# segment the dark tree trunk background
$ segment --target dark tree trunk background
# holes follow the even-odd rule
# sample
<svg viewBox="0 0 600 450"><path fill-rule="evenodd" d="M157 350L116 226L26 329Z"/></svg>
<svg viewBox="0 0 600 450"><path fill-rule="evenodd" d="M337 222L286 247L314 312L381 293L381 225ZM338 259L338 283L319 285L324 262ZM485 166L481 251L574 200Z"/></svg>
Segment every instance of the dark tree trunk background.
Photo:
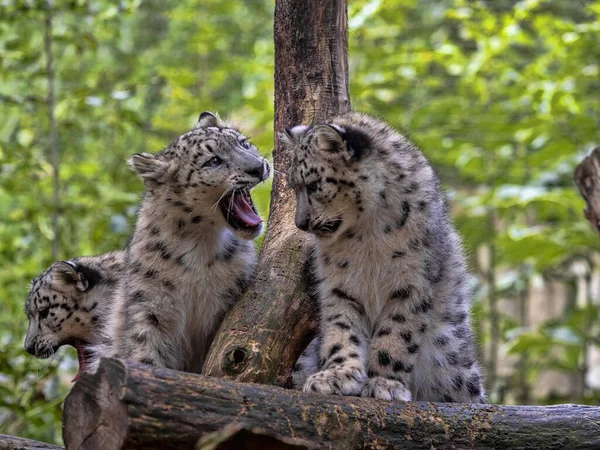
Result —
<svg viewBox="0 0 600 450"><path fill-rule="evenodd" d="M268 226L259 261L255 281L248 291L227 315L211 347L203 372L208 375L231 378L238 381L268 383L283 386L289 385L291 369L316 328L316 304L306 293L305 265L307 257L306 238L294 226L295 199L292 192L286 186L285 173L291 158L280 149L277 135L284 127L321 121L349 110L347 48L347 0L277 0L275 8L275 149L273 153L275 170Z"/></svg>
<svg viewBox="0 0 600 450"><path fill-rule="evenodd" d="M84 376L74 387L65 404L64 423L64 438L68 449L191 449L200 438L210 433L225 434L231 425L270 434L272 439L282 441L292 448L377 449L465 449L585 449L600 448L600 408L578 405L561 405L548 407L450 404L418 402L393 402L355 397L323 396L250 383L243 383L162 369L123 360L104 359L97 374ZM273 448L268 445L253 448Z"/></svg>
<svg viewBox="0 0 600 450"><path fill-rule="evenodd" d="M596 232L600 235L600 147L596 147L577 167L574 173L574 180L582 196L586 202L586 206L584 214Z"/></svg>

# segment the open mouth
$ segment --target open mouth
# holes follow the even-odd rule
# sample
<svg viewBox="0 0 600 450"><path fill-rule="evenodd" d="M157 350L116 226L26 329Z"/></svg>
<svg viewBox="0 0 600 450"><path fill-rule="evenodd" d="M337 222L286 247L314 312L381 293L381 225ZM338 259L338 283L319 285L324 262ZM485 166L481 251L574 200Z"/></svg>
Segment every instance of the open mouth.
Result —
<svg viewBox="0 0 600 450"><path fill-rule="evenodd" d="M233 229L249 232L254 232L259 228L264 220L259 216L251 198L249 191L245 190L237 190L221 199L219 205L224 216L227 222Z"/></svg>
<svg viewBox="0 0 600 450"><path fill-rule="evenodd" d="M323 237L328 236L334 234L339 228L342 222L342 218L339 218L334 220L327 222L318 228L313 230L316 235Z"/></svg>

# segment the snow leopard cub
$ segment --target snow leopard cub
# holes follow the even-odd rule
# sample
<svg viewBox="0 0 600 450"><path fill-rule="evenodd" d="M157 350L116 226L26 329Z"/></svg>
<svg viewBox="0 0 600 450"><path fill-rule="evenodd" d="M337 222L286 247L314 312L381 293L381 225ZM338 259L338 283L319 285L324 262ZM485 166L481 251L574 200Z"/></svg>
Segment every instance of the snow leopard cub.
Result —
<svg viewBox="0 0 600 450"><path fill-rule="evenodd" d="M35 356L43 359L53 355L62 345L70 345L76 348L79 365L79 370L73 381L77 380L87 369L87 363L90 357L88 347L102 343L102 327L106 322L110 312L118 279L123 268L124 253L119 251L91 257L80 257L65 261L59 261L54 263L31 283L31 289L25 304L25 312L29 320L29 325L24 345L26 351Z"/></svg>
<svg viewBox="0 0 600 450"><path fill-rule="evenodd" d="M243 134L211 113L201 113L196 128L178 138L159 154L136 154L130 160L131 165L145 183L147 190L139 211L136 227L125 253L125 269L116 293L115 306L108 329L108 336L112 341L109 349L98 349L96 357L111 356L131 359L153 365L192 372L200 372L206 352L225 312L240 296L252 276L256 260L256 253L253 240L262 231L262 222L251 200L250 189L268 178L270 170L269 164Z"/></svg>
<svg viewBox="0 0 600 450"><path fill-rule="evenodd" d="M470 300L466 263L459 237L450 221L437 176L425 158L412 142L381 121L360 113L348 113L322 125L289 127L280 137L293 155L287 182L296 192L296 226L314 236L316 245L314 260L321 319L320 337L309 346L298 362L314 371L303 383L303 391L325 394L355 395L401 401L419 400L449 402L485 402L485 397L469 314ZM311 350L318 349L318 356L311 361ZM295 372L295 383L299 382L301 373Z"/></svg>

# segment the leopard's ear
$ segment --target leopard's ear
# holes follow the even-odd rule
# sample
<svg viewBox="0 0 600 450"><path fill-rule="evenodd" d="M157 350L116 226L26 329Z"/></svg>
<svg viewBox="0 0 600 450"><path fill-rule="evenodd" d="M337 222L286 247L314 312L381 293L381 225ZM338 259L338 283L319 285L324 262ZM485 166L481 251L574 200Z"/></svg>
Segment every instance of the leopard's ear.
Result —
<svg viewBox="0 0 600 450"><path fill-rule="evenodd" d="M219 115L208 111L204 111L206 112L201 113L195 126L194 125L194 129L209 127L219 127L220 121Z"/></svg>
<svg viewBox="0 0 600 450"><path fill-rule="evenodd" d="M89 286L89 282L76 262L72 261L59 261L54 264L52 272L52 283L58 287L62 287L73 286L81 292L85 292Z"/></svg>
<svg viewBox="0 0 600 450"><path fill-rule="evenodd" d="M128 162L132 169L137 172L147 187L151 188L161 184L165 183L169 175L169 164L165 161L159 159L154 155L147 153L139 153L132 156Z"/></svg>
<svg viewBox="0 0 600 450"><path fill-rule="evenodd" d="M343 130L336 125L326 124L324 125L318 125L313 128L313 132L317 140L318 145L320 149L336 153L344 147Z"/></svg>
<svg viewBox="0 0 600 450"><path fill-rule="evenodd" d="M296 142L298 142L298 138L308 130L311 128L305 125L298 125L293 127L286 127L283 131L279 133L279 137L283 145L287 146Z"/></svg>

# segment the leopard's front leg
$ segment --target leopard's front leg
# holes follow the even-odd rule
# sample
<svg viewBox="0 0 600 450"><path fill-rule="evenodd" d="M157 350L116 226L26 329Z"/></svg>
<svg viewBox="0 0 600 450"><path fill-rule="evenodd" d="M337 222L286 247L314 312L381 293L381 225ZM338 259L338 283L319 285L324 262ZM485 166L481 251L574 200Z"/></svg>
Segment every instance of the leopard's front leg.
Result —
<svg viewBox="0 0 600 450"><path fill-rule="evenodd" d="M304 385L303 391L324 394L351 395L359 395L363 387L366 376L365 369L368 343L365 322L364 309L361 303L350 295L338 288L334 288L321 301L321 327L322 341L320 351L320 371L310 376Z"/></svg>

